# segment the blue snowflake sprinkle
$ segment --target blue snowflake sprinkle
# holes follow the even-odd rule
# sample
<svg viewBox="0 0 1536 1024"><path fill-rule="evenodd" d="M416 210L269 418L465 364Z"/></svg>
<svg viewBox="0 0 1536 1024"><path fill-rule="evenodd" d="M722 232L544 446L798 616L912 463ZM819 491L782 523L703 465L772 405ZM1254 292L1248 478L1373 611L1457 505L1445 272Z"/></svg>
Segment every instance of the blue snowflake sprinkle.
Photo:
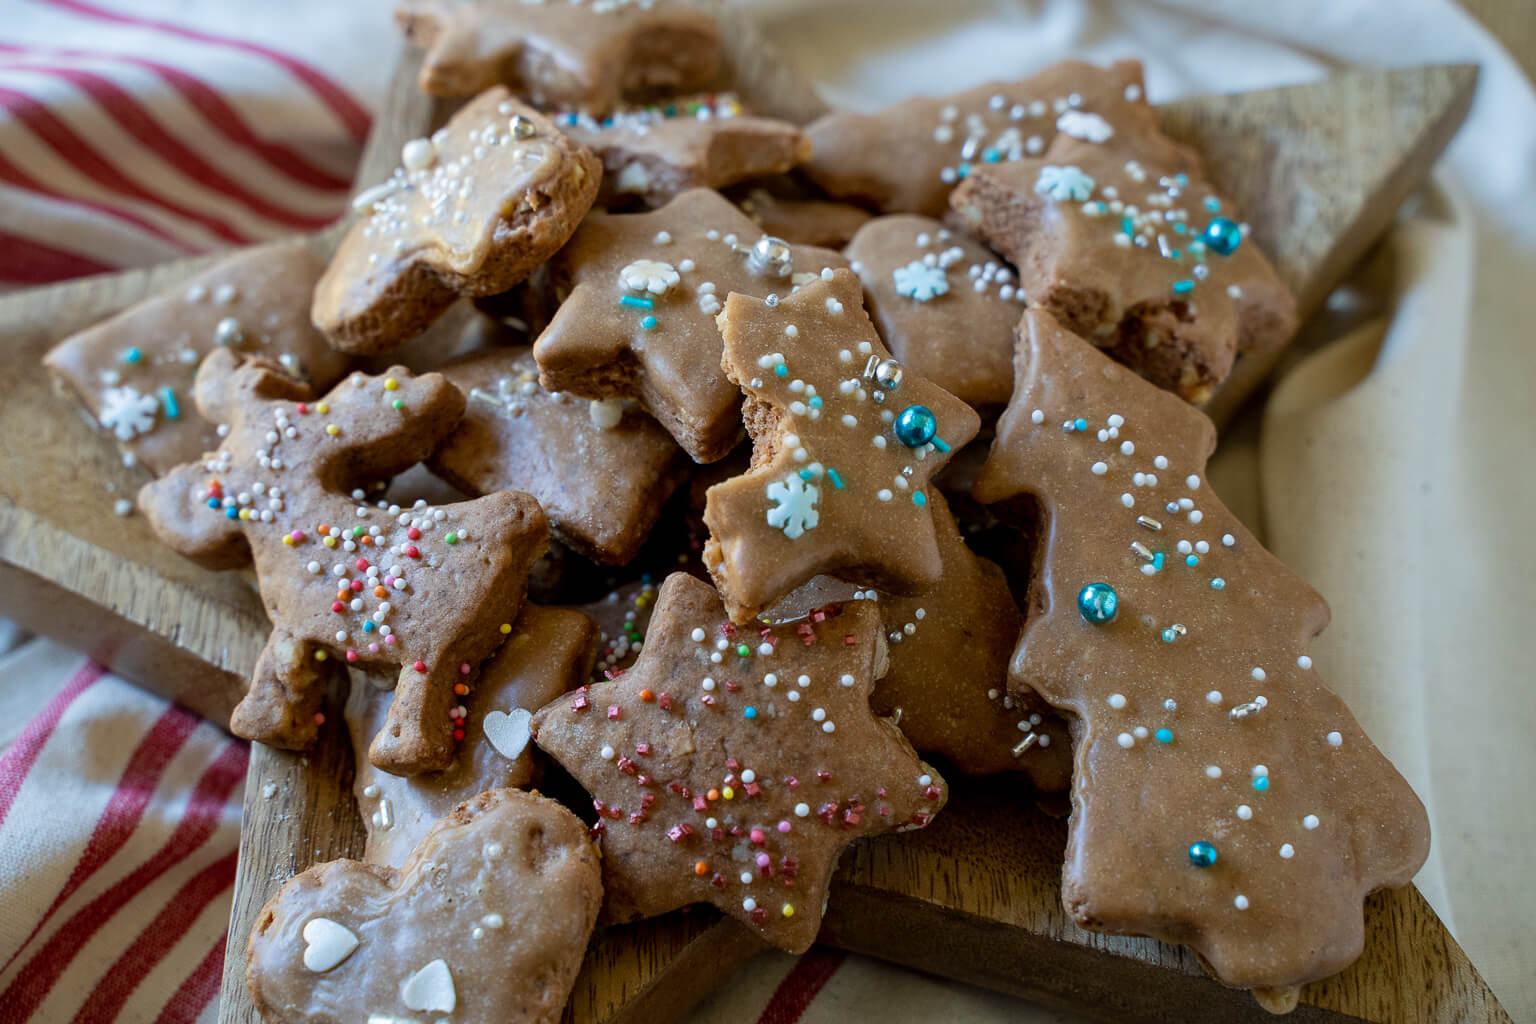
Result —
<svg viewBox="0 0 1536 1024"><path fill-rule="evenodd" d="M1041 168L1035 187L1035 192L1057 201L1077 200L1082 201L1089 199L1095 186L1095 181L1078 167L1048 165Z"/></svg>
<svg viewBox="0 0 1536 1024"><path fill-rule="evenodd" d="M949 284L945 270L936 266L930 266L919 260L914 260L905 266L896 268L893 272L893 279L897 293L920 302L926 302L949 292Z"/></svg>

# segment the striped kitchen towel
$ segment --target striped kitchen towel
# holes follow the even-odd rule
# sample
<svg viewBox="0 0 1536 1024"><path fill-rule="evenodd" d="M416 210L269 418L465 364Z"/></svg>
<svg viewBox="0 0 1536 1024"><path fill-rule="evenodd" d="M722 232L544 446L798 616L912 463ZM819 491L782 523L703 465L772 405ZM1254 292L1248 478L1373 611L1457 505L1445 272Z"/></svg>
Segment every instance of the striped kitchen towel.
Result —
<svg viewBox="0 0 1536 1024"><path fill-rule="evenodd" d="M94 663L83 660L0 758L0 968L0 1021L157 1022L176 1024L213 1018L218 994L239 838L240 808L249 748L208 723L111 675Z"/></svg>
<svg viewBox="0 0 1536 1024"><path fill-rule="evenodd" d="M321 3L275 0L259 5L162 0L10 0L0 21L0 288L39 284L319 229L343 213L356 161L397 51L387 4L356 0Z"/></svg>

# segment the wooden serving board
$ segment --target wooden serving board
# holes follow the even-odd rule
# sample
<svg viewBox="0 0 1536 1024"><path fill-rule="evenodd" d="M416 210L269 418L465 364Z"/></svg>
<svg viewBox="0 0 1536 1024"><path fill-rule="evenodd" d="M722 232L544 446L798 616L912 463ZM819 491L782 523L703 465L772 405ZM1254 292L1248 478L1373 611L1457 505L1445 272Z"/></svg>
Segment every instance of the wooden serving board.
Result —
<svg viewBox="0 0 1536 1024"><path fill-rule="evenodd" d="M239 694L269 628L248 573L205 573L155 543L142 519L113 515L112 503L144 482L49 386L38 361L52 342L187 277L207 261L185 261L153 269L90 279L0 299L0 331L15 371L0 383L0 613L82 649L117 671L222 723ZM1209 980L1188 950L1148 940L1094 935L1071 925L1059 903L1059 873L1066 826L1031 809L1007 779L957 786L946 812L923 833L865 841L845 858L835 883L821 941L961 980L1119 1020L1263 1020L1252 999ZM1343 76L1315 86L1176 104L1164 109L1165 126L1205 148L1215 180L1248 210L1257 234L1310 311L1386 225L1454 132L1471 100L1475 68L1427 68ZM283 881L311 863L361 853L362 830L350 792L352 765L344 733L333 726L309 755L254 747L246 791L244 829L220 1021L256 1021L243 985L243 941L260 906ZM1416 889L1380 894L1368 903L1366 954L1349 971L1305 990L1297 1020L1507 1021L1490 992ZM595 938L566 1015L569 1022L663 1021L679 1014L762 947L748 932L712 911L696 911L607 931ZM821 109L814 95L743 24L728 27L738 89L757 107L804 120ZM358 175L361 186L379 180L395 165L401 142L423 133L445 114L414 90L414 63L405 59ZM1255 200L1305 191L1314 202L1286 207ZM330 247L336 234L327 231L312 244Z"/></svg>

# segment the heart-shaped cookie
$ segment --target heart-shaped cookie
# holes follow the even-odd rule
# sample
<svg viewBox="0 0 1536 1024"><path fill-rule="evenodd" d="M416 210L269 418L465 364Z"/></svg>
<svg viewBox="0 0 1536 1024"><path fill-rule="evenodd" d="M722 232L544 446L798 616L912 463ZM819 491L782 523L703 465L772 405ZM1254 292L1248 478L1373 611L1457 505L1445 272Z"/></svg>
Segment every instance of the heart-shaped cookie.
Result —
<svg viewBox="0 0 1536 1024"><path fill-rule="evenodd" d="M509 760L516 760L526 749L531 737L530 729L531 713L525 708L514 708L510 712L492 711L486 715L483 724L484 735L498 753Z"/></svg>
<svg viewBox="0 0 1536 1024"><path fill-rule="evenodd" d="M602 898L598 857L581 821L555 801L516 789L497 789L476 797L436 824L399 870L343 860L313 867L290 880L266 906L248 943L246 982L258 1011L267 1022L367 1022L371 1019L433 1021L451 1014L454 1021L553 1022L559 1019L581 963Z"/></svg>

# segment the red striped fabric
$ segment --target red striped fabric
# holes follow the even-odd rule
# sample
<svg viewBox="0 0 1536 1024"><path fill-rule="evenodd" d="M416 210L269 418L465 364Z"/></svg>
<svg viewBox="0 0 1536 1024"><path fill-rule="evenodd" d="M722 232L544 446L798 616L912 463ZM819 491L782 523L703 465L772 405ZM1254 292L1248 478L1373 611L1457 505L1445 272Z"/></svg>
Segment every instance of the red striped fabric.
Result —
<svg viewBox="0 0 1536 1024"><path fill-rule="evenodd" d="M169 762L179 751L199 722L194 716L178 707L169 707L144 736L131 757L83 852L57 896L18 950L19 956L65 902L133 836Z"/></svg>
<svg viewBox="0 0 1536 1024"><path fill-rule="evenodd" d="M97 50L39 48L0 43L0 53L23 56L114 62L150 71L166 83L203 117L210 128L224 136L229 142L263 161L275 171L289 177L296 183L318 189L345 193L350 189L350 181L323 169L289 146L264 139L253 130L234 106L214 87L193 74L160 62L133 55Z"/></svg>
<svg viewBox="0 0 1536 1024"><path fill-rule="evenodd" d="M80 1024L114 1020L129 997L154 967L158 965L210 904L230 891L235 878L237 851L232 851L199 872L184 884L156 917L121 955L73 1019Z"/></svg>
<svg viewBox="0 0 1536 1024"><path fill-rule="evenodd" d="M128 133L182 174L279 226L304 231L318 230L330 223L333 217L304 215L278 205L253 192L224 174L168 132L129 94L104 77L76 69L56 67L46 64L14 60L7 63L8 68L55 76L68 82L93 101ZM175 211L174 204L162 201L160 205Z"/></svg>
<svg viewBox="0 0 1536 1024"><path fill-rule="evenodd" d="M0 282L28 285L39 285L61 280L108 272L119 268L90 258L68 252L4 230L0 230Z"/></svg>
<svg viewBox="0 0 1536 1024"><path fill-rule="evenodd" d="M0 761L0 826L4 824L15 799L42 750L53 734L65 712L81 694L105 674L105 668L93 662L87 662L74 676L42 712L32 719L19 737Z"/></svg>
<svg viewBox="0 0 1536 1024"><path fill-rule="evenodd" d="M168 34L261 56L282 68L313 91L318 98L334 112L356 142L365 142L371 126L371 117L367 110L343 87L317 68L273 49L238 38L206 32L159 20L139 17L107 10L78 0L42 0L46 4L94 19L149 28Z"/></svg>
<svg viewBox="0 0 1536 1024"><path fill-rule="evenodd" d="M202 1012L219 994L228 935L227 929L217 940L204 958L172 995L156 1019L155 1024L185 1024L196 1019Z"/></svg>
<svg viewBox="0 0 1536 1024"><path fill-rule="evenodd" d="M173 833L155 854L78 911L27 959L8 988L0 994L0 1005L17 1020L26 1020L48 995L85 943L134 896L201 847L209 839L235 788L243 781L249 753L245 745L228 743L204 773L192 793L185 814Z"/></svg>
<svg viewBox="0 0 1536 1024"><path fill-rule="evenodd" d="M151 236L167 242L189 253L198 251L198 246L160 227L151 221L129 211L106 204L71 195L47 185L28 174L0 153L0 181L39 195L73 204L132 226ZM34 279L26 283L43 283Z"/></svg>
<svg viewBox="0 0 1536 1024"><path fill-rule="evenodd" d="M842 966L848 956L845 952L820 946L814 946L800 958L795 965L781 981L758 1020L758 1024L796 1024L820 992Z"/></svg>

